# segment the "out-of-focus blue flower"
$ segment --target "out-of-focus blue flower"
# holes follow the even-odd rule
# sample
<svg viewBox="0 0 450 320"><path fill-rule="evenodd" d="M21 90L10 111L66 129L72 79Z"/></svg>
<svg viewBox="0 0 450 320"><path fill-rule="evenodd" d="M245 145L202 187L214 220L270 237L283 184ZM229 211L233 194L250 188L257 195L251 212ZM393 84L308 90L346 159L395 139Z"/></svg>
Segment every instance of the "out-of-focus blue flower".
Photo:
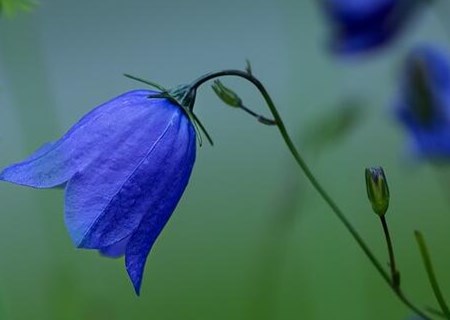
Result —
<svg viewBox="0 0 450 320"><path fill-rule="evenodd" d="M55 142L44 145L24 161L7 167L0 175L1 180L36 188L44 188L65 187L65 219L67 227L75 245L80 248L97 249L104 255L114 257L125 255L126 268L137 294L139 294L145 262L153 244L173 212L183 193L188 182L195 159L196 149L196 134L193 126L184 110L169 99L151 97L157 92L146 90L139 90L126 93L92 110L77 123L60 139Z"/></svg>
<svg viewBox="0 0 450 320"><path fill-rule="evenodd" d="M407 128L411 135L411 143L414 153L420 156L437 159L442 159L450 156L450 66L448 58L444 53L432 47L427 46L423 46L413 50L407 57L405 62L402 81L396 108L397 115L400 120Z"/></svg>
<svg viewBox="0 0 450 320"><path fill-rule="evenodd" d="M345 54L363 52L380 47L393 39L404 26L414 11L418 8L420 3L425 2L422 0L320 0L329 19L332 30L331 45L333 51Z"/></svg>

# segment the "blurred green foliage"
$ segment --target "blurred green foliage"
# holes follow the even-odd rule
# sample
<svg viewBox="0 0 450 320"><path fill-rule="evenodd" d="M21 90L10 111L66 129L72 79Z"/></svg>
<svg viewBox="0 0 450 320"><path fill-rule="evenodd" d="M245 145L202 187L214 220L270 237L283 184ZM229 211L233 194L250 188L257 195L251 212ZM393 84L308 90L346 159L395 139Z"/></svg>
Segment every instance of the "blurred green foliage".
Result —
<svg viewBox="0 0 450 320"><path fill-rule="evenodd" d="M12 17L16 14L21 11L28 12L32 10L37 4L37 2L32 0L0 0L0 14L1 14L7 17Z"/></svg>
<svg viewBox="0 0 450 320"><path fill-rule="evenodd" d="M0 14L1 14L7 17L12 17L20 11L29 12L37 5L37 2L32 0L0 0Z"/></svg>
<svg viewBox="0 0 450 320"><path fill-rule="evenodd" d="M325 112L317 119L311 119L310 123L301 132L299 140L303 142L306 148L316 154L322 151L328 147L337 146L344 141L348 136L354 132L364 119L365 109L365 103L355 98L347 98L332 107L331 111Z"/></svg>

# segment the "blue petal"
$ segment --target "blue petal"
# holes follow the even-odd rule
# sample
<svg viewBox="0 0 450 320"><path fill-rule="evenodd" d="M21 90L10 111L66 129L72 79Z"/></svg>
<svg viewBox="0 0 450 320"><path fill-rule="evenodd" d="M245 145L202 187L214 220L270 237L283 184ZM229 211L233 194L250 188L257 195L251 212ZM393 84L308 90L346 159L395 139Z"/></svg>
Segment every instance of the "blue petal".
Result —
<svg viewBox="0 0 450 320"><path fill-rule="evenodd" d="M156 184L149 190L152 200L149 204L148 209L139 226L133 234L127 245L125 257L127 270L136 292L139 296L143 273L147 257L155 241L170 217L178 202L188 182L195 158L195 133L193 128L190 126L179 131L188 137L188 144L185 138L173 141L172 152L168 154L167 162L160 169L163 174Z"/></svg>
<svg viewBox="0 0 450 320"><path fill-rule="evenodd" d="M334 19L335 19L341 23L350 26L360 25L362 26L376 22L378 22L393 10L402 0L325 0L324 3L327 9Z"/></svg>
<svg viewBox="0 0 450 320"><path fill-rule="evenodd" d="M420 61L425 69L428 79L431 83L433 89L440 90L435 92L444 94L448 97L450 94L449 90L450 86L450 66L447 53L432 46L422 45L413 49L410 53L407 60L406 72L410 73L410 67L416 62ZM409 73L404 76L409 76Z"/></svg>
<svg viewBox="0 0 450 320"><path fill-rule="evenodd" d="M75 174L97 158L106 151L103 147L111 145L111 141L117 141L116 136L126 129L135 118L139 118L139 112L135 106L137 101L141 101L154 91L142 90L126 93L94 109L86 115L77 123L59 140L51 144L44 145L28 158L22 162L7 167L0 174L0 180L38 188L51 188L65 183Z"/></svg>
<svg viewBox="0 0 450 320"><path fill-rule="evenodd" d="M419 156L437 160L441 160L450 156L450 65L448 59L444 53L434 47L426 46L420 46L411 51L406 60L399 98L396 104L396 111L398 119L406 126L410 133L410 144L414 153ZM417 76L425 83L425 88L417 88ZM426 93L426 100L421 96ZM425 117L423 112L426 112Z"/></svg>
<svg viewBox="0 0 450 320"><path fill-rule="evenodd" d="M129 236L112 245L99 249L99 252L103 255L112 258L118 258L124 255L127 246L130 238L132 236Z"/></svg>
<svg viewBox="0 0 450 320"><path fill-rule="evenodd" d="M346 54L368 51L379 47L385 44L396 36L419 6L422 2L419 0L325 0L323 3L331 23L333 30L332 44L331 46L334 52Z"/></svg>
<svg viewBox="0 0 450 320"><path fill-rule="evenodd" d="M436 159L436 160L448 158L450 155L450 129L434 132L426 132L416 133L416 135L412 142L413 146L413 151L419 156L424 157L424 156L430 159Z"/></svg>
<svg viewBox="0 0 450 320"><path fill-rule="evenodd" d="M350 54L377 48L378 47L388 41L391 36L390 33L382 29L373 29L371 30L364 30L364 32L347 33L343 33L335 37L332 44L332 50L337 53L344 54Z"/></svg>
<svg viewBox="0 0 450 320"><path fill-rule="evenodd" d="M164 99L145 99L140 102L145 108L138 121L131 125L107 145L102 147L106 151L70 179L66 189L65 213L66 223L74 243L79 247L96 249L110 246L128 236L137 228L143 216L158 203L168 197L159 193L175 173L183 169L185 150L195 135L192 125L181 108ZM135 105L137 111L140 107Z"/></svg>

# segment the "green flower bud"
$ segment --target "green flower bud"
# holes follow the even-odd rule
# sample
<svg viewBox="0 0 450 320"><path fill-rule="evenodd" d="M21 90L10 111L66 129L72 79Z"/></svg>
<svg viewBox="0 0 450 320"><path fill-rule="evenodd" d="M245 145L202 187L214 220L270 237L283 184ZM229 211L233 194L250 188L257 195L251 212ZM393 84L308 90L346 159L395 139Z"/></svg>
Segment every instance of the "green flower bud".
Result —
<svg viewBox="0 0 450 320"><path fill-rule="evenodd" d="M387 181L382 167L374 167L370 168L365 168L365 175L366 183L368 198L371 203L373 210L377 215L382 216L386 213L389 205L389 191Z"/></svg>
<svg viewBox="0 0 450 320"><path fill-rule="evenodd" d="M233 107L238 107L238 108L242 106L242 101L238 95L235 92L223 85L221 81L217 80L215 80L212 86L212 88L219 98L226 104Z"/></svg>

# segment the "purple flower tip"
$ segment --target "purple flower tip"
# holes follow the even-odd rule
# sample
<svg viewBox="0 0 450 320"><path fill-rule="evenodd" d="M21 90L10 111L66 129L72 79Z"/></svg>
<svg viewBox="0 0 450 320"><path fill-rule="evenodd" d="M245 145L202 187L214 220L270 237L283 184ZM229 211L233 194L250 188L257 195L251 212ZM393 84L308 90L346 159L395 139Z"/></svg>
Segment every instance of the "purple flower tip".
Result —
<svg viewBox="0 0 450 320"><path fill-rule="evenodd" d="M49 188L65 186L65 221L72 240L77 247L98 250L105 256L118 257L125 255L126 269L137 293L139 295L146 259L155 241L177 205L186 187L195 161L196 147L195 130L182 108L167 99L149 97L154 91L138 90L126 93L96 108L87 114L61 138L55 142L46 144L22 162L14 164L4 169L0 174L0 179L13 183L38 188Z"/></svg>

